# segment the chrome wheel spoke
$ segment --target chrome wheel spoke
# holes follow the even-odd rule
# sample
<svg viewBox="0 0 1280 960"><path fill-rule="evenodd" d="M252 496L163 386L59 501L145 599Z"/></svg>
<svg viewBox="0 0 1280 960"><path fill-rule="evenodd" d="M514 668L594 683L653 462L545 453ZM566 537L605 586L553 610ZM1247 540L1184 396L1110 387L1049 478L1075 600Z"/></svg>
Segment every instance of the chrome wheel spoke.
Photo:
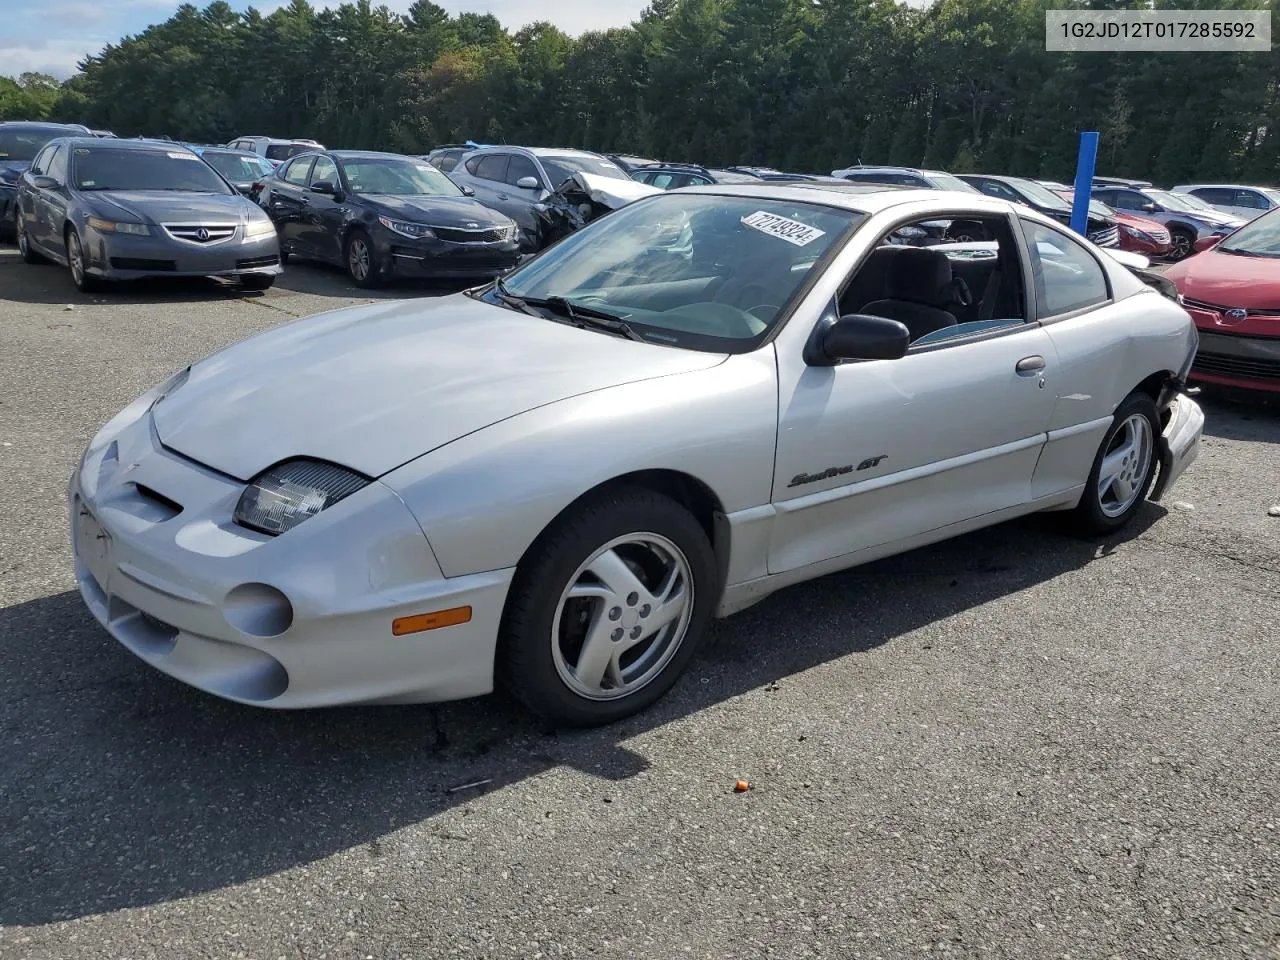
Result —
<svg viewBox="0 0 1280 960"><path fill-rule="evenodd" d="M581 652L572 670L579 682L590 688L599 688L608 671L617 669L615 659L615 646L612 640L609 621L604 616L597 616L587 633Z"/></svg>
<svg viewBox="0 0 1280 960"><path fill-rule="evenodd" d="M1104 456L1099 468L1097 488L1098 505L1105 516L1119 517L1132 507L1141 495L1150 472L1154 445L1151 424L1143 414L1134 414L1125 421L1112 437L1119 445Z"/></svg>
<svg viewBox="0 0 1280 960"><path fill-rule="evenodd" d="M623 602L633 606L643 603L655 605L654 596L615 550L610 549L601 554L586 568L611 590L613 596Z"/></svg>

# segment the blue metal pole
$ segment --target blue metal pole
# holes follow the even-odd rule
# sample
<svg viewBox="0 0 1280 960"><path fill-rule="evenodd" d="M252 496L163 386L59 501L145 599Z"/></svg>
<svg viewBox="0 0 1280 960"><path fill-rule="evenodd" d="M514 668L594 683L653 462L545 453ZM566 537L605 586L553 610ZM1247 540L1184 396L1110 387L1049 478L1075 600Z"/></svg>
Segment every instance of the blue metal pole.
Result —
<svg viewBox="0 0 1280 960"><path fill-rule="evenodd" d="M1088 215L1088 207L1091 196L1099 136L1098 132L1081 132L1074 191L1074 198L1071 222L1072 229L1082 235L1087 235Z"/></svg>

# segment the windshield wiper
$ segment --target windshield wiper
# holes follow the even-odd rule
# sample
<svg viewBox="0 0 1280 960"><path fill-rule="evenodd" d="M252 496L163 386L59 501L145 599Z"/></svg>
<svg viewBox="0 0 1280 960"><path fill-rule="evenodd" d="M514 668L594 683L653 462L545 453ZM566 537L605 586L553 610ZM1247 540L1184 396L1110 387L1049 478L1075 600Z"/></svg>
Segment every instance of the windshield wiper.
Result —
<svg viewBox="0 0 1280 960"><path fill-rule="evenodd" d="M580 327L597 329L621 335L638 342L647 342L647 338L635 331L625 319L607 311L574 303L563 296L553 296L542 299L524 298L527 305L560 311L573 323Z"/></svg>
<svg viewBox="0 0 1280 960"><path fill-rule="evenodd" d="M494 287L494 291L501 302L509 307L513 308L540 319L545 319L542 314L533 308L526 300L507 291L503 279L497 278Z"/></svg>

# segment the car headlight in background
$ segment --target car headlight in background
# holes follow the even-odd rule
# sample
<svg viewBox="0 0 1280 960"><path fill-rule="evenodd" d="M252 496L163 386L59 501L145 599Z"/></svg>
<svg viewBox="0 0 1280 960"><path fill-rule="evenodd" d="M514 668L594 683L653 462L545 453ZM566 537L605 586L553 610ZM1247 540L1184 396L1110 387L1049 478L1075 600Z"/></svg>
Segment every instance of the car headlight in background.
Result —
<svg viewBox="0 0 1280 960"><path fill-rule="evenodd" d="M1150 236L1141 230L1132 226L1121 224L1122 231L1128 236L1135 239L1151 242L1154 242Z"/></svg>
<svg viewBox="0 0 1280 960"><path fill-rule="evenodd" d="M397 220L383 216L378 216L378 222L385 227L401 235L417 239L433 239L435 235L429 227L420 224Z"/></svg>
<svg viewBox="0 0 1280 960"><path fill-rule="evenodd" d="M276 234L276 228L274 222L268 218L261 219L252 219L247 222L244 229L244 238L246 241L258 239Z"/></svg>
<svg viewBox="0 0 1280 960"><path fill-rule="evenodd" d="M86 221L88 225L102 232L111 232L122 234L145 236L150 234L150 228L145 224L129 222L112 221L97 217L89 216Z"/></svg>
<svg viewBox="0 0 1280 960"><path fill-rule="evenodd" d="M363 488L370 482L369 478L337 465L313 460L291 460L267 469L248 485L241 496L234 513L235 521L244 526L267 534L278 535L285 532Z"/></svg>

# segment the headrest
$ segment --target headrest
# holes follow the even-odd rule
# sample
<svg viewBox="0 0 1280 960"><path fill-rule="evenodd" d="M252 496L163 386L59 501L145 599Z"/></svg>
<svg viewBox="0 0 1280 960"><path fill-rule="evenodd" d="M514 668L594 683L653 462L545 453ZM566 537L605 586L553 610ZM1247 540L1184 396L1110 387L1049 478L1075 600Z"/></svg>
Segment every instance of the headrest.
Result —
<svg viewBox="0 0 1280 960"><path fill-rule="evenodd" d="M943 306L951 300L953 291L951 262L943 253L927 248L905 248L889 261L889 275L888 280L889 298L925 304L932 306Z"/></svg>

